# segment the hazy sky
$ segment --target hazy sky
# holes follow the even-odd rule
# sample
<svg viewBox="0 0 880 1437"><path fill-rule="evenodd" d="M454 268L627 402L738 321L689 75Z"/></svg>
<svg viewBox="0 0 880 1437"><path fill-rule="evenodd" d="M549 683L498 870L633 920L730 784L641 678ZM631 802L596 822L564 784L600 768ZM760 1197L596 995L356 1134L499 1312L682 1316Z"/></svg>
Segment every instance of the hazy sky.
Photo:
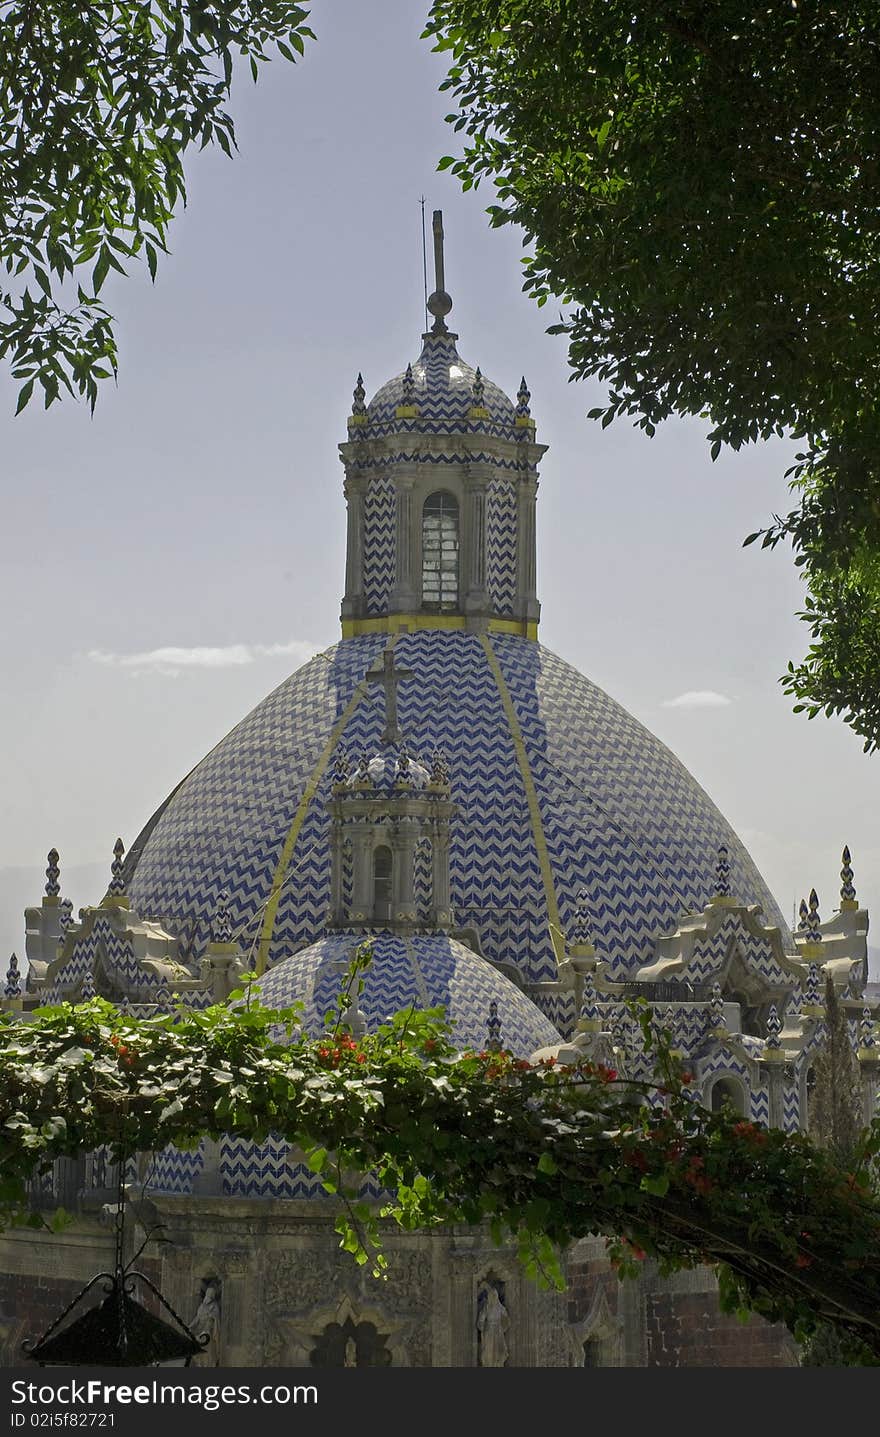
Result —
<svg viewBox="0 0 880 1437"><path fill-rule="evenodd" d="M621 421L604 431L585 417L602 390L568 380L565 341L544 332L557 316L521 293L521 238L487 227L488 190L465 195L435 163L457 145L438 86L444 67L419 38L423 8L409 0L320 0L312 19L318 39L296 66L274 63L255 88L242 72L232 93L240 153L195 155L189 165L189 200L154 288L144 274L107 284L121 339L120 385L102 392L94 418L72 401L12 418L16 385L0 379L2 450L2 823L0 827L0 956L23 945L19 910L40 897L46 850L54 844L81 886L66 889L77 905L98 900L117 833L129 844L173 784L311 651L336 641L343 579L344 507L337 453L359 368L370 393L417 355L423 316L419 195L444 211L447 280L462 356L513 393L526 373L540 440L548 444L539 500L539 589L543 604L542 640L610 692L676 752L741 834L786 914L813 883L826 917L838 901L840 849L850 843L859 898L880 910L880 769L841 722L794 717L777 681L789 657L801 657L808 635L794 617L803 595L788 553L741 549L741 539L789 503L783 475L792 447L780 442L711 463L700 422L669 423L650 441Z"/></svg>

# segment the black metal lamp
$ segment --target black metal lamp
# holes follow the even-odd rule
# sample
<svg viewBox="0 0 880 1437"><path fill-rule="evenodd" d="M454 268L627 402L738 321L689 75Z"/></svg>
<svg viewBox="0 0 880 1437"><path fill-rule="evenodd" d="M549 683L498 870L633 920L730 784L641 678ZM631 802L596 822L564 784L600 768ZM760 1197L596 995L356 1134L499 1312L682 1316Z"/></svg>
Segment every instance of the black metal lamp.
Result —
<svg viewBox="0 0 880 1437"><path fill-rule="evenodd" d="M22 1342L23 1357L40 1365L137 1367L169 1364L189 1366L192 1358L204 1350L210 1334L195 1335L147 1276L124 1264L125 1184L125 1159L120 1157L117 1207L114 1220L116 1233L114 1270L94 1276L40 1338ZM139 1283L152 1293L166 1317L152 1312L133 1295ZM105 1294L100 1303L88 1302L89 1295L102 1287Z"/></svg>

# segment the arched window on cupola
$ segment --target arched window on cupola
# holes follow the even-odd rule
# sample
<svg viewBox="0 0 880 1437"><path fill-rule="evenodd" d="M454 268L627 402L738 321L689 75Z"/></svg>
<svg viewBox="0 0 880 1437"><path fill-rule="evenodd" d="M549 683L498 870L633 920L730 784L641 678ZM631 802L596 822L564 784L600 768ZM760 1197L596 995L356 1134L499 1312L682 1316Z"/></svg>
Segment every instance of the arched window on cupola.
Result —
<svg viewBox="0 0 880 1437"><path fill-rule="evenodd" d="M422 608L434 612L448 612L457 610L459 603L459 506L457 498L448 491L437 491L426 498L422 512Z"/></svg>
<svg viewBox="0 0 880 1437"><path fill-rule="evenodd" d="M391 917L392 879L392 853L389 846L382 844L373 849L373 913L374 921L388 921Z"/></svg>

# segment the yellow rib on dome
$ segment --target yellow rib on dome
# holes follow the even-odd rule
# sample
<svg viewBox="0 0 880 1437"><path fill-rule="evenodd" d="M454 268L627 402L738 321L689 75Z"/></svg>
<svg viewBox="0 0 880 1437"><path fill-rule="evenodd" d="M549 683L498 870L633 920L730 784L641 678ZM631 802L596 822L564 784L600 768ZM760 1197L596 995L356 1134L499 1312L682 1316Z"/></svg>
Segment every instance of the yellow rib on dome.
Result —
<svg viewBox="0 0 880 1437"><path fill-rule="evenodd" d="M332 727L330 734L302 794L278 861L262 922L256 966L257 973L265 973L276 914L290 861L310 804L315 795L333 752L345 728L368 688L363 677L357 684L347 705ZM392 650L396 640L395 635L385 647Z"/></svg>
<svg viewBox="0 0 880 1437"><path fill-rule="evenodd" d="M499 663L488 636L480 635L480 640L499 693L511 736L525 792L538 859L543 881L551 941L558 964L565 958L565 939L562 930L551 865L538 798L517 714Z"/></svg>

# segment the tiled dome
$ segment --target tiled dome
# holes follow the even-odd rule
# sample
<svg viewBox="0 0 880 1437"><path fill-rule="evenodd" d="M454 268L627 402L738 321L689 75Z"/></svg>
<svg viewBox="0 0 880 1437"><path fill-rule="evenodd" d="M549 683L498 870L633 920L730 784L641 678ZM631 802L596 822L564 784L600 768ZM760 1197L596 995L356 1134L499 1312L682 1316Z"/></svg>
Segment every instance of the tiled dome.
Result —
<svg viewBox="0 0 880 1437"><path fill-rule="evenodd" d="M492 961L513 964L529 982L556 978L553 926L570 933L583 889L598 947L620 977L653 958L657 936L673 929L682 911L700 909L715 890L715 866L720 845L729 850L731 890L743 901L762 905L767 920L788 934L784 919L742 843L694 778L670 751L608 695L539 643L514 636L438 629L400 635L394 650L398 663L412 673L398 693L400 727L411 752L425 755L440 747L449 761L454 803L450 858L451 896L457 927L477 933L480 952ZM322 937L330 902L330 820L326 808L334 778L334 755L379 752L385 713L379 686L361 683L388 643L382 633L349 638L311 660L265 699L187 776L147 826L128 856L129 891L133 906L181 936L184 957L198 959L206 946L219 894L228 890L230 918L244 945L272 964Z"/></svg>
<svg viewBox="0 0 880 1437"><path fill-rule="evenodd" d="M487 416L478 421L484 431L514 438L516 406L498 385L481 375L478 381L476 369L461 359L456 348L456 336L448 332L440 335L426 334L419 358L404 371L381 386L367 406L367 436L398 432L414 428L420 431L443 433L465 431L476 426L469 412L475 407L485 410ZM416 407L418 413L412 417L398 416L398 408ZM475 404L474 389L476 383L479 403Z"/></svg>
<svg viewBox="0 0 880 1437"><path fill-rule="evenodd" d="M561 1042L557 1030L514 983L460 942L442 933L418 934L405 937L382 932L372 935L373 959L365 974L365 987L358 1004L370 1032L401 1008L444 1006L454 1041L459 1048L485 1049L490 1002L497 1003L501 1044L525 1058L540 1048ZM300 1000L305 1004L303 1023L313 1037L322 1031L324 1015L334 1005L350 958L364 935L334 934L282 961L253 988L266 1006L283 1007Z"/></svg>

